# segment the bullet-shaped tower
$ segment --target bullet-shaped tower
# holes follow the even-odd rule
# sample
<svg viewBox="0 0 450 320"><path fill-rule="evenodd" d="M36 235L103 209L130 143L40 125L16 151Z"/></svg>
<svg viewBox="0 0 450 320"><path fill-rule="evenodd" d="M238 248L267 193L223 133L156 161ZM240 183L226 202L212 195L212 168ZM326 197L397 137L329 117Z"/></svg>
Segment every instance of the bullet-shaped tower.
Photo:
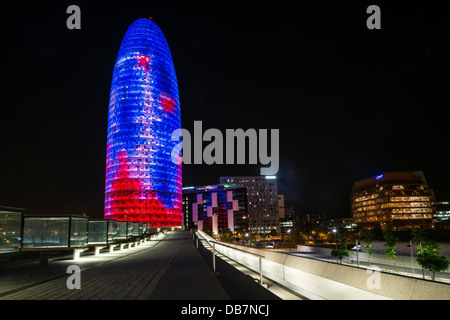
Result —
<svg viewBox="0 0 450 320"><path fill-rule="evenodd" d="M105 199L105 218L143 222L148 222L151 227L165 227L180 226L182 222L182 187L181 164L172 161L172 150L178 142L171 140L173 131L181 128L180 106L177 80L169 46L161 30L151 19L137 19L128 29L122 42L113 72L108 117Z"/></svg>

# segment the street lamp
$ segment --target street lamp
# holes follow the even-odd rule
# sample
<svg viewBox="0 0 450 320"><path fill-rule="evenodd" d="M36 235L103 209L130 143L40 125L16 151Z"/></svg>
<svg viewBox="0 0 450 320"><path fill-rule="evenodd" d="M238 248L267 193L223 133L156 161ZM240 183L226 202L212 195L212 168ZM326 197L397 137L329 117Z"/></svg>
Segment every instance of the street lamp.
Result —
<svg viewBox="0 0 450 320"><path fill-rule="evenodd" d="M337 236L336 235L337 231L338 230L334 229L332 230L335 235L335 245L337 251ZM337 261L338 263L338 259L336 256Z"/></svg>
<svg viewBox="0 0 450 320"><path fill-rule="evenodd" d="M290 235L291 229L289 229L287 230L288 236L288 241L291 242L292 240L291 238L290 240ZM289 249L290 248L289 252L291 253L292 251L292 249L291 251L292 247L290 243L289 245Z"/></svg>
<svg viewBox="0 0 450 320"><path fill-rule="evenodd" d="M359 268L359 263L358 252L359 250L358 239L356 239L356 253L357 265Z"/></svg>
<svg viewBox="0 0 450 320"><path fill-rule="evenodd" d="M337 248L337 234L336 236L337 231L338 230L334 229L332 230L335 236L335 240L336 250Z"/></svg>

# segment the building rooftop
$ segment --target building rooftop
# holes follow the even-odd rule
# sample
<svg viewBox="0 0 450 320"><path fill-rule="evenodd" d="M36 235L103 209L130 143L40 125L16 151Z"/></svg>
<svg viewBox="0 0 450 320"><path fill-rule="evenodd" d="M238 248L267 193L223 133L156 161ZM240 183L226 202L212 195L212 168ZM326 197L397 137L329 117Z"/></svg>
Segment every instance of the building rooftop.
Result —
<svg viewBox="0 0 450 320"><path fill-rule="evenodd" d="M401 183L420 183L427 184L424 174L420 171L402 171L400 172L386 172L379 175L355 182L353 186L353 191L357 191L357 190L366 188L387 183L391 183L394 181Z"/></svg>

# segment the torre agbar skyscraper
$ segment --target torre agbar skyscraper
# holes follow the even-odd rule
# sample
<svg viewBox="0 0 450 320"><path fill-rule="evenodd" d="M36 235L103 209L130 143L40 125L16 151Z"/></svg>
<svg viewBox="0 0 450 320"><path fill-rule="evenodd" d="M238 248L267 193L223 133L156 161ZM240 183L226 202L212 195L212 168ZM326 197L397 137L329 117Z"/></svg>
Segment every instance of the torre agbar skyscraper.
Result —
<svg viewBox="0 0 450 320"><path fill-rule="evenodd" d="M171 153L177 142L171 140L173 131L181 128L180 106L177 80L169 46L160 28L150 19L137 19L128 29L122 42L114 68L110 96L108 119L105 197L105 218L149 223L149 227L167 227L182 226L182 178L181 165L172 161Z"/></svg>

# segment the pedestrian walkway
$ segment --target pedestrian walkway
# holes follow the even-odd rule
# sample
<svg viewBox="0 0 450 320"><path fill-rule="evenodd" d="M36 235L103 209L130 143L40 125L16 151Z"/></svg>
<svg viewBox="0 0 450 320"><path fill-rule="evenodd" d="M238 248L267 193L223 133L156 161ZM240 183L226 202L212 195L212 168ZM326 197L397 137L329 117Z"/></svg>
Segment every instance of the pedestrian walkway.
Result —
<svg viewBox="0 0 450 320"><path fill-rule="evenodd" d="M28 268L15 269L0 275L0 300L231 300L281 300L280 296L257 284L247 271L241 269L224 258L217 257L217 266L220 271L220 276L216 277L210 267L211 253L202 246L198 250L194 245L191 234L186 231L178 231L122 251L116 250L112 253L102 253L98 256L87 254L75 261L72 257L50 262L47 267L32 266ZM73 273L67 273L67 269L71 264L80 267L80 289L68 289L67 282Z"/></svg>
<svg viewBox="0 0 450 320"><path fill-rule="evenodd" d="M190 299L227 300L228 296L192 243L189 232L175 232L160 240L154 240L137 247L111 253L103 253L99 256L88 256L76 261L72 260L52 261L47 268L42 269L36 268L27 272L19 271L0 276L0 299L5 300L77 300L129 300ZM68 265L77 265L80 269L81 289L69 289L66 283L71 274L66 273Z"/></svg>

